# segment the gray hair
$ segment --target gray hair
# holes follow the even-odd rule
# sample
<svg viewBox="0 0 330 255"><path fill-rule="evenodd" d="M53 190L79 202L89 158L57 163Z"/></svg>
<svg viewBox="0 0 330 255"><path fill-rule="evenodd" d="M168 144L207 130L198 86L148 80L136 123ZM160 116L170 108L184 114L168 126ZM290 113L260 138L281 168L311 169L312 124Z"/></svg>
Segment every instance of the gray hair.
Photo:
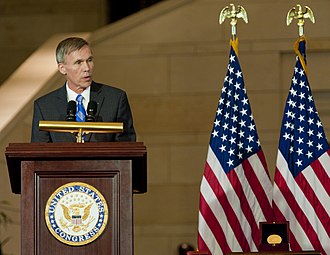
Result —
<svg viewBox="0 0 330 255"><path fill-rule="evenodd" d="M82 38L76 37L72 37L65 39L59 43L56 49L56 60L58 64L64 62L64 57L74 51L79 50L84 46L87 45L89 45L87 41Z"/></svg>

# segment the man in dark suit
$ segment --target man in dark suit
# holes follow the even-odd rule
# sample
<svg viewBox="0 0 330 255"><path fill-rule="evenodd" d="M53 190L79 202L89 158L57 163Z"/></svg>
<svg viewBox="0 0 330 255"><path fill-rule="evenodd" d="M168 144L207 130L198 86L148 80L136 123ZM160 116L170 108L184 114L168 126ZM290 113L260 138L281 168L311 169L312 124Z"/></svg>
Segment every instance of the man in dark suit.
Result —
<svg viewBox="0 0 330 255"><path fill-rule="evenodd" d="M66 39L59 43L56 50L56 57L59 72L66 76L67 81L62 87L41 97L34 102L34 110L32 126L32 133L31 142L72 142L76 141L76 137L70 133L48 132L39 130L39 120L56 121L64 121L67 114L67 105L70 100L75 100L79 94L83 96L83 105L86 111L87 106L90 101L95 101L97 104L96 121L103 122L124 122L124 132L113 134L88 134L83 137L86 142L117 141L135 141L136 139L132 116L126 93L123 90L106 85L94 82L92 79L94 65L92 51L89 45L83 38L72 37Z"/></svg>

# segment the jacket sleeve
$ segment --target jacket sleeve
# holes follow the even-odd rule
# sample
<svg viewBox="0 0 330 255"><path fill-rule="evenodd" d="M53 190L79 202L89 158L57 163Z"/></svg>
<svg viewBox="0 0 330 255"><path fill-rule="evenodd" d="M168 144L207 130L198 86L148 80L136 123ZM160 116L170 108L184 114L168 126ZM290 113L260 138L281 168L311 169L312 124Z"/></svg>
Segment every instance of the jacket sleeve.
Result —
<svg viewBox="0 0 330 255"><path fill-rule="evenodd" d="M116 134L115 141L136 141L136 135L135 130L133 124L133 119L130 107L127 96L125 92L123 92L120 98L119 103L118 109L117 120L119 122L123 122L124 131L121 133Z"/></svg>

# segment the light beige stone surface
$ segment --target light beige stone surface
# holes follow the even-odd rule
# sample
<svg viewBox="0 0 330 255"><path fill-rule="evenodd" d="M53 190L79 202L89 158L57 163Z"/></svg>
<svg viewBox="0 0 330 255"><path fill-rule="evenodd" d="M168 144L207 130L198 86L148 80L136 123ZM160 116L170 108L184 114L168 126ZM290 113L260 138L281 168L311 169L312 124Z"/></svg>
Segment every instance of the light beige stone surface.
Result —
<svg viewBox="0 0 330 255"><path fill-rule="evenodd" d="M141 195L136 195L134 199L135 221L136 225L160 225L191 224L195 222L199 211L191 209L198 207L198 199L192 199L198 197L199 190L192 184L177 184L165 183L162 185L148 185L148 193Z"/></svg>

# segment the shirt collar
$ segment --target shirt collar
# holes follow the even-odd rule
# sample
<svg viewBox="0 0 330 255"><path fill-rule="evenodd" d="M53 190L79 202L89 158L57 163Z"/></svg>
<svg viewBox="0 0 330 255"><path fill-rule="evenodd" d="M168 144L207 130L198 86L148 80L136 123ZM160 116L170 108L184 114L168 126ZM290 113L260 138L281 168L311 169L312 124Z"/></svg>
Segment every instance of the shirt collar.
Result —
<svg viewBox="0 0 330 255"><path fill-rule="evenodd" d="M92 86L90 86L84 90L81 94L84 98L83 103L86 110L88 104L90 100L90 87ZM78 94L69 88L67 81L66 83L67 99L68 102L72 100L75 101Z"/></svg>

